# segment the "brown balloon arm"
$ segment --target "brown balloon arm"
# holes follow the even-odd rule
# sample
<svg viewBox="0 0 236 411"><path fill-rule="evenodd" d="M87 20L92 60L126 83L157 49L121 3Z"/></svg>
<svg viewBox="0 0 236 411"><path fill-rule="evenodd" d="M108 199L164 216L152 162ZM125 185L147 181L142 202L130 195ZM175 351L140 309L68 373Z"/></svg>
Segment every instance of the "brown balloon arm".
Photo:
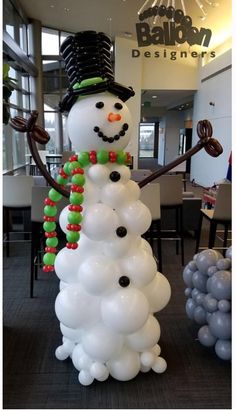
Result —
<svg viewBox="0 0 236 411"><path fill-rule="evenodd" d="M65 197L69 198L70 194L68 190L63 189L51 176L42 162L37 149L36 141L41 144L47 144L50 138L49 134L43 128L36 125L36 121L39 113L35 110L33 110L28 120L18 116L15 117L9 121L10 124L16 131L27 132L27 139L30 150L35 162L48 183L57 191ZM140 188L141 188L191 157L204 147L206 152L211 156L216 157L222 153L223 149L220 143L216 139L212 138L212 124L207 120L200 120L197 125L197 133L200 138L198 142L194 147L190 149L184 154L160 169L154 172L138 184Z"/></svg>
<svg viewBox="0 0 236 411"><path fill-rule="evenodd" d="M164 166L160 169L154 172L144 179L138 183L139 187L141 188L143 187L154 180L172 169L186 160L190 158L204 147L205 143L201 140L199 140L197 144L186 152L186 153L180 156L168 164Z"/></svg>

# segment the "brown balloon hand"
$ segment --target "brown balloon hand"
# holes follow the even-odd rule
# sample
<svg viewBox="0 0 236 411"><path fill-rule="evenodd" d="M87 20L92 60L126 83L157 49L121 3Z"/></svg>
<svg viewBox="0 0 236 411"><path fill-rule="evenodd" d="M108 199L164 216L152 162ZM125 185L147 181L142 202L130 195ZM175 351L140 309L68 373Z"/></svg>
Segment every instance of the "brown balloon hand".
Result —
<svg viewBox="0 0 236 411"><path fill-rule="evenodd" d="M47 144L50 139L49 134L41 127L36 124L38 116L38 112L33 110L28 120L21 117L17 116L9 120L10 125L16 130L20 132L27 133L27 139L30 151L38 167L48 183L57 191L65 197L69 197L70 193L64 189L54 180L46 169L40 157L37 149L36 142L42 144Z"/></svg>

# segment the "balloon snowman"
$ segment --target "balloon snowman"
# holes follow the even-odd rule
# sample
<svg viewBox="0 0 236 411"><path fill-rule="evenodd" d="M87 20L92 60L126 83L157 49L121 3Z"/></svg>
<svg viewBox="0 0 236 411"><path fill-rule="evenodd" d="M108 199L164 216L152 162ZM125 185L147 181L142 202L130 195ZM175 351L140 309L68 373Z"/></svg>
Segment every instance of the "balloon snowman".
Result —
<svg viewBox="0 0 236 411"><path fill-rule="evenodd" d="M44 270L49 271L54 268L60 280L60 290L55 303L55 309L62 334L62 344L56 350L56 357L61 360L71 357L74 366L79 372L78 381L83 385L90 385L94 380L105 381L110 375L118 380L125 381L132 379L141 371L146 372L152 369L158 374L166 370L166 361L160 355L161 350L158 344L160 336L160 325L154 314L165 307L170 297L170 286L166 278L158 271L149 243L141 237L151 225L151 214L147 207L139 200L140 189L136 183L130 179L130 170L127 165L130 155L122 150L129 144L132 128L131 116L125 101L134 94L133 90L114 82L110 58L110 41L103 33L89 32L80 32L66 39L62 45L61 50L71 85L60 109L69 111L67 123L68 135L76 152L60 171L56 182L65 186L71 177L70 194L70 204L61 212L59 223L67 238L67 245L55 257L55 248L58 242L55 231L56 203L62 196L52 188L46 201L44 225L47 249L44 258Z"/></svg>

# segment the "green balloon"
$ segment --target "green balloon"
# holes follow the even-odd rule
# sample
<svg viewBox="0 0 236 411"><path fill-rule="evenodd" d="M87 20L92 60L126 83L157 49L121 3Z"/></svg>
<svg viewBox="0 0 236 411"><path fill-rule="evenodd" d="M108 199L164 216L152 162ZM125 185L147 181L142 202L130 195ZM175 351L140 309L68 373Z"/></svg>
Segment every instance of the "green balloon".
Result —
<svg viewBox="0 0 236 411"><path fill-rule="evenodd" d="M56 257L54 253L46 253L43 258L43 260L44 264L49 265L53 265L55 261L55 257Z"/></svg>
<svg viewBox="0 0 236 411"><path fill-rule="evenodd" d="M71 211L73 212L69 212L68 216L68 220L70 224L80 224L80 223L82 220L82 215L78 212Z"/></svg>
<svg viewBox="0 0 236 411"><path fill-rule="evenodd" d="M57 237L53 237L51 238L47 238L46 241L46 245L49 247L56 247L58 244L58 239Z"/></svg>
<svg viewBox="0 0 236 411"><path fill-rule="evenodd" d="M66 236L68 242L72 242L73 243L78 241L80 237L80 234L79 233L74 231L71 231L67 233Z"/></svg>
<svg viewBox="0 0 236 411"><path fill-rule="evenodd" d="M69 168L71 172L75 169L80 167L80 165L78 161L72 161L74 162L70 162L70 164Z"/></svg>
<svg viewBox="0 0 236 411"><path fill-rule="evenodd" d="M109 153L107 151L103 150L99 150L97 153L97 162L100 164L106 164L109 160Z"/></svg>
<svg viewBox="0 0 236 411"><path fill-rule="evenodd" d="M43 227L46 232L51 232L55 231L56 227L56 226L55 222L46 222L48 221L44 222Z"/></svg>
<svg viewBox="0 0 236 411"><path fill-rule="evenodd" d="M67 175L71 175L71 172L70 167L71 163L70 162L66 162L64 165L63 169L64 171Z"/></svg>
<svg viewBox="0 0 236 411"><path fill-rule="evenodd" d="M84 199L83 195L80 193L78 193L74 192L70 194L70 203L72 203L74 205L79 205L83 203Z"/></svg>
<svg viewBox="0 0 236 411"><path fill-rule="evenodd" d="M120 164L125 164L126 160L126 153L123 151L117 151L117 163Z"/></svg>
<svg viewBox="0 0 236 411"><path fill-rule="evenodd" d="M78 156L78 160L82 167L86 167L89 163L90 165L90 161L89 154L88 152L80 152Z"/></svg>
<svg viewBox="0 0 236 411"><path fill-rule="evenodd" d="M57 208L56 206L52 206L46 205L44 208L44 214L49 217L53 217L56 216L57 212Z"/></svg>
<svg viewBox="0 0 236 411"><path fill-rule="evenodd" d="M49 197L52 201L57 202L60 200L61 200L62 196L62 195L53 188L51 189L50 189L49 193Z"/></svg>
<svg viewBox="0 0 236 411"><path fill-rule="evenodd" d="M85 183L85 179L84 175L78 174L74 174L76 175L72 176L71 182L74 184L78 185L79 186L83 186Z"/></svg>
<svg viewBox="0 0 236 411"><path fill-rule="evenodd" d="M61 185L66 185L68 180L64 178L60 175L58 175L57 178L57 183Z"/></svg>

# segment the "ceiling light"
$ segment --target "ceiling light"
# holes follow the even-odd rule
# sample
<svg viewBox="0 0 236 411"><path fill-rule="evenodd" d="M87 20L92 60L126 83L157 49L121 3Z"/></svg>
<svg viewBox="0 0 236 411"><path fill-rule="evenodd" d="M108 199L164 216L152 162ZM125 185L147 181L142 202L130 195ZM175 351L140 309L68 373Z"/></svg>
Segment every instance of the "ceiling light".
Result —
<svg viewBox="0 0 236 411"><path fill-rule="evenodd" d="M152 98L155 99L157 98L157 95L153 95Z"/></svg>
<svg viewBox="0 0 236 411"><path fill-rule="evenodd" d="M125 30L124 35L129 38L132 37L132 33L127 31L126 32Z"/></svg>
<svg viewBox="0 0 236 411"><path fill-rule="evenodd" d="M205 3L206 4L211 7L218 7L219 3L214 1L208 0L195 0L196 5L198 6L203 14L203 15L200 19L204 20L204 16L206 17L207 15L207 11L205 7ZM149 7L153 7L159 2L156 0L151 0L149 4L149 0L145 0L143 4L138 11L138 16L142 13L144 9ZM167 8L171 5L174 9L175 7L175 0L160 0L160 1L158 5L159 8L162 4L163 5ZM186 15L185 1L183 0L179 0L181 1L181 5L184 15ZM153 23L155 24L156 22L157 16L155 16L154 19Z"/></svg>
<svg viewBox="0 0 236 411"><path fill-rule="evenodd" d="M64 10L65 12L69 12L70 10L70 9L65 7Z"/></svg>

